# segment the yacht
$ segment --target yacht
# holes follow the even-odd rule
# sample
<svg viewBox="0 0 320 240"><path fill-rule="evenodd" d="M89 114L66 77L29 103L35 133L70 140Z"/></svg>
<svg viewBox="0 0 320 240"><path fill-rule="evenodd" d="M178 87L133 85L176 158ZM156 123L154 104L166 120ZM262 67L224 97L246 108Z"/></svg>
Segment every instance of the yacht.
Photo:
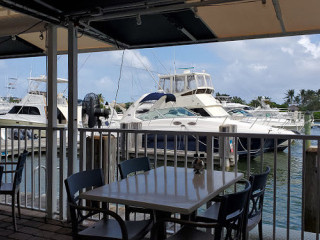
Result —
<svg viewBox="0 0 320 240"><path fill-rule="evenodd" d="M213 97L214 89L210 74L203 72L192 72L189 70L185 70L182 74L160 75L159 78L159 91L174 94L176 98L175 107L185 107L205 117L226 118L231 117L233 119L248 123L254 125L263 125L292 130L300 131L304 125L303 117L298 112L286 113L282 113L277 109L273 109L266 107L262 109L257 109L253 110L248 106L236 104L232 104L232 109L228 108L230 107L225 101L222 105L220 101ZM159 108L164 108L169 107L171 103L163 103ZM238 109L245 110L243 111L238 111ZM232 110L237 109L236 112Z"/></svg>
<svg viewBox="0 0 320 240"><path fill-rule="evenodd" d="M304 121L304 114L299 111L289 111L286 109L271 108L269 104L267 103L268 99L262 97L259 101L261 105L255 108L246 105L235 103L229 102L225 100L221 101L223 108L231 115L233 119L239 120L250 123L255 123L277 127L295 131L300 133L304 127L305 122ZM313 119L312 122L313 125Z"/></svg>
<svg viewBox="0 0 320 240"><path fill-rule="evenodd" d="M256 124L254 125L233 120L228 117L204 117L183 107L175 105L176 99L175 95L156 92L144 95L134 103L130 107L124 114L121 123L141 123L142 129L149 130L193 131L198 132L219 132L219 127L225 125L236 125L237 131L239 133L279 134L294 134L293 132L281 129ZM250 152L252 156L260 154L261 144L261 139L251 139ZM238 151L238 155L244 155L248 153L247 138L239 138ZM263 145L265 151L271 151L274 147L274 140L266 138ZM188 150L192 151L196 151L195 137L190 137L188 140ZM206 151L206 137L200 137L199 151ZM167 143L168 149L173 149L174 143L173 137L168 136ZM152 134L148 134L147 147L153 147L154 143ZM164 148L164 140L158 135L157 144L157 148ZM181 138L178 146L178 150L183 150L185 147L183 138ZM218 152L218 141L215 141L215 151ZM168 105L172 104L173 105L165 108L159 107L166 104ZM278 143L282 144L285 140L278 139Z"/></svg>
<svg viewBox="0 0 320 240"><path fill-rule="evenodd" d="M38 88L40 82L46 82L46 76L40 76L42 77L29 78L29 85L27 94L23 97L21 101L13 106L6 115L0 115L0 126L24 126L45 127L47 124L47 109L46 92L40 91ZM57 116L58 126L64 126L67 124L68 116L68 106L66 98L63 95L63 93L59 93L57 97ZM67 80L65 79L58 78L58 83L67 83ZM35 81L35 84L31 83Z"/></svg>

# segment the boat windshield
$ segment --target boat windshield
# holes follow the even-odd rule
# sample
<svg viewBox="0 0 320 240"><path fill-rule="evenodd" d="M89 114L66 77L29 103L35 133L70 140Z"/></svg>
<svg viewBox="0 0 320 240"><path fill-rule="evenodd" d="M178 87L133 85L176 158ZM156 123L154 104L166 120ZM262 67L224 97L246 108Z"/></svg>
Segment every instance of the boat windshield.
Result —
<svg viewBox="0 0 320 240"><path fill-rule="evenodd" d="M160 78L159 85L159 90L162 90L166 93L171 93L171 86L170 77L166 77L164 78Z"/></svg>
<svg viewBox="0 0 320 240"><path fill-rule="evenodd" d="M201 74L202 75L197 75L197 78L198 82L197 80L198 86L199 87L206 87L207 85L206 86L205 76Z"/></svg>
<svg viewBox="0 0 320 240"><path fill-rule="evenodd" d="M27 106L15 106L7 113L14 114L21 114L36 115L40 115L40 112L38 108L37 107Z"/></svg>
<svg viewBox="0 0 320 240"><path fill-rule="evenodd" d="M194 75L188 75L187 78L187 90L195 90L197 87L196 80Z"/></svg>
<svg viewBox="0 0 320 240"><path fill-rule="evenodd" d="M175 86L174 92L176 93L183 92L185 87L185 77L183 76L176 76L174 79L174 84L175 82L174 86Z"/></svg>
<svg viewBox="0 0 320 240"><path fill-rule="evenodd" d="M213 88L212 80L210 75L204 75L204 76L206 80L206 81L208 87L212 87Z"/></svg>
<svg viewBox="0 0 320 240"><path fill-rule="evenodd" d="M196 116L193 112L186 110L188 109L182 108L167 108L163 109L156 109L152 111L150 111L146 113L140 114L142 115L137 116L140 120L144 120L144 121L148 120L163 119L169 118L184 117Z"/></svg>

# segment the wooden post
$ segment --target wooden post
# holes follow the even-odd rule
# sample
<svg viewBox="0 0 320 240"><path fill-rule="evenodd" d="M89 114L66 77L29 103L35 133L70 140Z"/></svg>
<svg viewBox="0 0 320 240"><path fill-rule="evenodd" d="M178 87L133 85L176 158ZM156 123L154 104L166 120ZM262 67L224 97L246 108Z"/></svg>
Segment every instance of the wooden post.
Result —
<svg viewBox="0 0 320 240"><path fill-rule="evenodd" d="M304 220L305 231L310 232L316 232L317 228L317 217L319 210L319 199L317 195L319 186L318 172L319 170L317 164L317 151L318 151L317 147L308 147L306 154L306 160L305 185L304 183L305 189L305 201L304 208L305 216Z"/></svg>
<svg viewBox="0 0 320 240"><path fill-rule="evenodd" d="M304 116L304 125L305 135L310 135L311 133L311 113L307 111ZM307 150L311 145L311 140L306 140L305 142L306 146L305 146Z"/></svg>
<svg viewBox="0 0 320 240"><path fill-rule="evenodd" d="M88 136L86 140L87 141L86 146L87 146L86 153L87 159L90 159L92 155L92 151L93 149L94 153L94 168L98 168L102 165L103 170L106 183L112 182L116 180L117 162L117 155L116 157L117 151L116 147L117 145L117 138L111 135L110 144L110 159L108 159L108 147L109 149L108 142L108 136L103 135L102 138L102 162L100 165L100 136L94 136L94 148L92 149L91 146L91 136ZM87 163L86 169L91 169L90 163L88 160Z"/></svg>

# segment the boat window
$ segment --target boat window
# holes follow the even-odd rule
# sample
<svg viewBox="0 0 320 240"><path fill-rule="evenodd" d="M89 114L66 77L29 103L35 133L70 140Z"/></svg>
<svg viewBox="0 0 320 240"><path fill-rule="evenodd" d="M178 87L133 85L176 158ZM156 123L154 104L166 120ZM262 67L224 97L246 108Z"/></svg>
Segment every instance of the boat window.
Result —
<svg viewBox="0 0 320 240"><path fill-rule="evenodd" d="M206 83L205 80L204 75L197 75L197 78L198 82L197 80L198 86L199 87L206 87Z"/></svg>
<svg viewBox="0 0 320 240"><path fill-rule="evenodd" d="M168 108L164 109L156 109L152 111L150 111L146 113L140 114L142 115L137 116L139 119L147 121L147 120L164 119L168 118L185 117L196 116L195 114L188 110L184 108Z"/></svg>
<svg viewBox="0 0 320 240"><path fill-rule="evenodd" d="M193 75L188 75L187 78L187 89L190 90L195 90L197 88L195 76Z"/></svg>
<svg viewBox="0 0 320 240"><path fill-rule="evenodd" d="M194 109L189 109L192 111L202 116L206 117L210 117L210 115L202 108L192 108Z"/></svg>
<svg viewBox="0 0 320 240"><path fill-rule="evenodd" d="M159 84L158 88L159 90L163 90L164 88L164 79L160 78L159 80Z"/></svg>
<svg viewBox="0 0 320 240"><path fill-rule="evenodd" d="M27 106L15 106L7 113L16 114L23 114L36 115L40 115L40 112L38 108L37 107Z"/></svg>
<svg viewBox="0 0 320 240"><path fill-rule="evenodd" d="M175 91L173 92L177 93L182 92L184 91L185 81L185 77L183 76L176 76L174 80L175 82Z"/></svg>
<svg viewBox="0 0 320 240"><path fill-rule="evenodd" d="M160 81L160 86L161 86L163 91L166 93L171 93L170 78L162 78ZM162 84L161 82L162 80Z"/></svg>
<svg viewBox="0 0 320 240"><path fill-rule="evenodd" d="M204 75L206 82L207 86L209 87L213 87L211 76L207 75Z"/></svg>

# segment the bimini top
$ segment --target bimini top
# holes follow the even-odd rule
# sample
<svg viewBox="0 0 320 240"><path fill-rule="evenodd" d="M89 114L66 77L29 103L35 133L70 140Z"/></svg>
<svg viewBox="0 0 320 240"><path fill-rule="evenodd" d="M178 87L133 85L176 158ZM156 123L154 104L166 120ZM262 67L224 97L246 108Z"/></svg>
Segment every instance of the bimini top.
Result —
<svg viewBox="0 0 320 240"><path fill-rule="evenodd" d="M174 102L176 101L176 97L172 94L168 94L156 92L152 93L151 93L144 97L140 102L141 103L149 101L156 101L160 99L161 97L166 96L166 101L165 99L166 104L168 102Z"/></svg>

